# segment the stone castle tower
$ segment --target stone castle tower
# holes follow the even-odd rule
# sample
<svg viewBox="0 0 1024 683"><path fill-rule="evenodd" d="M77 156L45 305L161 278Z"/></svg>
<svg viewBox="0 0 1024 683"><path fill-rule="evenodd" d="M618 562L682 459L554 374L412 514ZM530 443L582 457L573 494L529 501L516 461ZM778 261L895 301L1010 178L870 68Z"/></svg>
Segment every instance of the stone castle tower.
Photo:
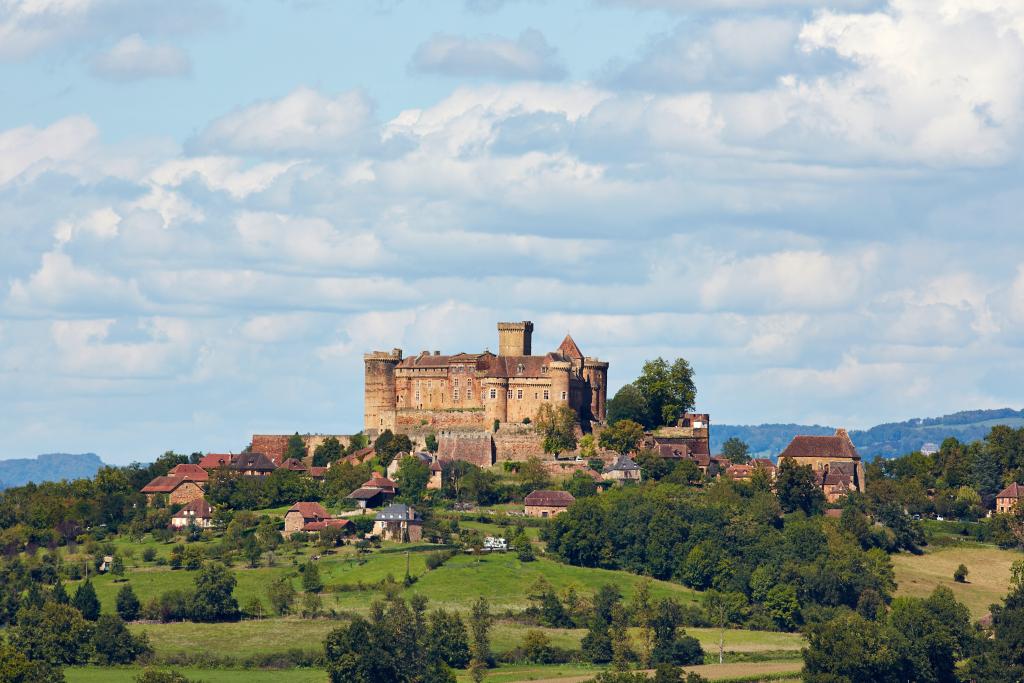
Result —
<svg viewBox="0 0 1024 683"><path fill-rule="evenodd" d="M575 410L582 426L605 420L608 363L584 355L568 334L556 351L532 356L532 321L498 322L498 355L489 352L443 355L438 351L403 357L402 349L364 354L365 378L364 429L371 435L387 429L409 433L438 428L490 430L495 423L524 423L533 418L543 404L566 405Z"/></svg>

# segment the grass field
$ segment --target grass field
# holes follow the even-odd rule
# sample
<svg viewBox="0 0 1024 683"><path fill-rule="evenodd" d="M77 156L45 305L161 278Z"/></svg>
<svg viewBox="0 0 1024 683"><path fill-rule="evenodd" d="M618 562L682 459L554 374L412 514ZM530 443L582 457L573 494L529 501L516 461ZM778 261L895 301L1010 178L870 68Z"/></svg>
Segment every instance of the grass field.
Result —
<svg viewBox="0 0 1024 683"><path fill-rule="evenodd" d="M248 670L213 669L175 668L181 673L191 680L202 681L206 683L326 683L328 679L325 671L313 669L295 669L270 671ZM73 667L65 669L66 683L133 683L135 676L143 669L135 667Z"/></svg>
<svg viewBox="0 0 1024 683"><path fill-rule="evenodd" d="M1016 551L1003 550L990 546L970 546L935 549L920 555L901 553L892 556L898 588L897 595L926 596L940 585L949 587L960 601L967 605L973 618L978 619L988 613L990 605L1000 601L1008 591L1011 565L1016 560L1024 559L1024 554ZM969 571L967 583L955 583L952 577L956 568L961 563L965 564Z"/></svg>

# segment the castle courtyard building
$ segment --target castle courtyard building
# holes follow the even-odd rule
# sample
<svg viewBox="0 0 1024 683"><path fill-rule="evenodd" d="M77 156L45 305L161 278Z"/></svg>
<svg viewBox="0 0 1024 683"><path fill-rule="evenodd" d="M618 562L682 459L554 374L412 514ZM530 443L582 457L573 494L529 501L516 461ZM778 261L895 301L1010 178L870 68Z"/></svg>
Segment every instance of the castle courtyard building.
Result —
<svg viewBox="0 0 1024 683"><path fill-rule="evenodd" d="M556 350L540 355L532 355L532 321L498 323L498 352L443 354L424 350L416 356L404 356L402 350L376 351L365 355L365 399L364 430L374 435L388 429L397 432L410 432L426 421L448 427L490 430L495 423L522 423L533 419L542 405L567 405L576 412L581 424L604 421L606 412L608 363L584 355L572 337L567 335Z"/></svg>

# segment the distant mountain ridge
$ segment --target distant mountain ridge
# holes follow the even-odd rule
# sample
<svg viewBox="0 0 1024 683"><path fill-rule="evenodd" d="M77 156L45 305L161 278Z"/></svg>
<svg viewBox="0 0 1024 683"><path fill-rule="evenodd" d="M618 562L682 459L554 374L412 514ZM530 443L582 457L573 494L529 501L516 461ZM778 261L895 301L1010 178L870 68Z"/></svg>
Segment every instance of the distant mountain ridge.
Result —
<svg viewBox="0 0 1024 683"><path fill-rule="evenodd" d="M940 444L945 438L954 437L965 442L982 439L994 425L1024 426L1024 410L1005 409L963 411L935 418L917 418L901 422L885 423L863 430L849 430L850 436L862 457L869 460L877 456L888 458L897 457L919 449L926 443ZM713 452L720 452L724 441L734 436L746 442L759 457L776 457L796 434L821 435L834 433L834 427L815 425L781 424L743 425L717 425L711 424L711 447Z"/></svg>
<svg viewBox="0 0 1024 683"><path fill-rule="evenodd" d="M21 458L0 460L0 489L26 484L30 482L39 483L50 481L70 480L93 477L104 464L98 455L94 453L71 454L63 453L38 454L35 458Z"/></svg>

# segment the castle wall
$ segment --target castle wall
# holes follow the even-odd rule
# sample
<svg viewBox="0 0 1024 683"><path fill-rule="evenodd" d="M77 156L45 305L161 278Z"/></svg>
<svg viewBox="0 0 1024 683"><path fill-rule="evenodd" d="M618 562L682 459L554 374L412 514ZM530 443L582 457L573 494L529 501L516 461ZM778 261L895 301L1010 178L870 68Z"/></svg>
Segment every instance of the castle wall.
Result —
<svg viewBox="0 0 1024 683"><path fill-rule="evenodd" d="M501 427L494 435L495 462L518 461L524 461L533 456L544 458L548 457L543 450L543 439L533 428L516 428L511 425Z"/></svg>
<svg viewBox="0 0 1024 683"><path fill-rule="evenodd" d="M395 433L403 433L413 436L421 436L429 432L436 432L440 430L463 428L477 430L482 430L490 426L486 421L485 410L481 409L439 410L398 410L395 415L394 428Z"/></svg>
<svg viewBox="0 0 1024 683"><path fill-rule="evenodd" d="M485 431L475 432L466 432L441 432L437 435L438 441L438 458L465 461L480 467L490 467L494 462L494 447L490 432Z"/></svg>
<svg viewBox="0 0 1024 683"><path fill-rule="evenodd" d="M253 434L251 442L253 452L264 454L277 464L283 462L288 440L292 435L281 435ZM348 447L352 437L348 435L306 434L301 436L306 447L307 454L304 460L307 465L311 465L314 451L323 441L332 436L338 440L343 448Z"/></svg>

